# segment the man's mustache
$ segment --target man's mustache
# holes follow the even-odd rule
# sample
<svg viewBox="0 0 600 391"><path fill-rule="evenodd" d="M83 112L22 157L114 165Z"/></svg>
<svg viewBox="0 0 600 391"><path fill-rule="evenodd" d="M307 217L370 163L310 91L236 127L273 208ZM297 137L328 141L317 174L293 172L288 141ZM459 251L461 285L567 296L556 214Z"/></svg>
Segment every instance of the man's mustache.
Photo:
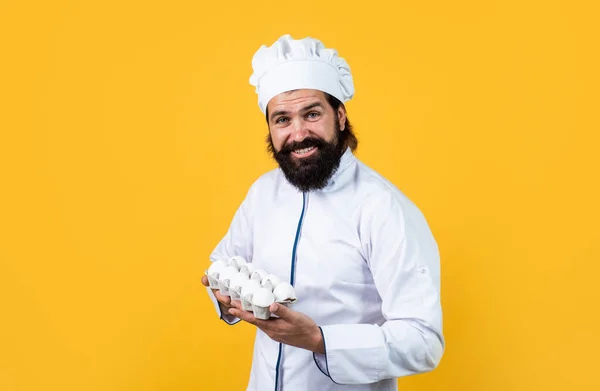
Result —
<svg viewBox="0 0 600 391"><path fill-rule="evenodd" d="M279 153L289 154L293 151L300 149L308 148L313 146L318 147L325 145L325 141L321 139L312 137L308 138L308 137L299 142L294 141L283 146Z"/></svg>

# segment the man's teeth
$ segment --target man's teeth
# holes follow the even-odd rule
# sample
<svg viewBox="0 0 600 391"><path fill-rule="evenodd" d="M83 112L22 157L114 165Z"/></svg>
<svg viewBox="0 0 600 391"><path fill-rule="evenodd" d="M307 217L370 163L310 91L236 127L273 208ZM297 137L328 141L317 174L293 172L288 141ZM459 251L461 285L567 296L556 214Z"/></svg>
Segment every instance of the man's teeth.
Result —
<svg viewBox="0 0 600 391"><path fill-rule="evenodd" d="M309 152L316 147L313 147L315 146L307 148L295 150L294 152L298 154L304 154Z"/></svg>

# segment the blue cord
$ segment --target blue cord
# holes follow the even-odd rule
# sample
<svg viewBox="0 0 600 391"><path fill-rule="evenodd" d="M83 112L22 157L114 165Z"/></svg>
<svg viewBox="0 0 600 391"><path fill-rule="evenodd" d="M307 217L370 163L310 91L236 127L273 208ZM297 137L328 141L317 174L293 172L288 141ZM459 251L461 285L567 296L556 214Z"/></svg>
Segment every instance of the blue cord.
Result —
<svg viewBox="0 0 600 391"><path fill-rule="evenodd" d="M296 254L302 223L304 217L306 201L306 195L307 194L303 193L303 205L302 210L298 224L294 244L292 254L291 264L290 279L290 284L294 287L295 278L295 274ZM279 347L278 357L276 366L275 387L275 391L278 391L279 381L279 376L282 353L282 345L280 342Z"/></svg>

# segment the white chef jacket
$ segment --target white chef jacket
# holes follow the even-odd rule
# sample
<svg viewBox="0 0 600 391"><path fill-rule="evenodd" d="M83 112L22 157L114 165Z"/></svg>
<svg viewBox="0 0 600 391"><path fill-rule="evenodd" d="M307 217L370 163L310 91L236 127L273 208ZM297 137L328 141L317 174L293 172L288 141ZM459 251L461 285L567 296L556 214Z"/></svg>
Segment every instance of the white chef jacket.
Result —
<svg viewBox="0 0 600 391"><path fill-rule="evenodd" d="M320 326L326 351L323 355L273 341L263 332L257 328L247 391L272 391L397 390L397 377L432 371L441 360L445 345L442 329L442 313L440 301L440 265L438 247L424 217L418 208L392 184L361 161L348 148L343 155L338 169L323 190L302 193L289 184L279 168L269 171L254 182L235 214L228 230L209 257L211 261L240 255L248 261L294 285L298 300L290 308L308 315ZM234 324L240 320L222 311L211 290L207 288L216 310L225 323Z"/></svg>

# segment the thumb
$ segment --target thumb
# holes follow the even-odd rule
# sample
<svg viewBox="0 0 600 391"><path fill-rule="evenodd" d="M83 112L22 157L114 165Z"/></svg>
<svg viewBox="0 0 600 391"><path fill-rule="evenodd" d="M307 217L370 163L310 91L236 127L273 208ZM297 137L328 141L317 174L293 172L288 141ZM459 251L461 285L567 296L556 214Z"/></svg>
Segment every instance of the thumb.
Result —
<svg viewBox="0 0 600 391"><path fill-rule="evenodd" d="M294 311L278 303L273 303L270 308L271 312L280 317L281 319L288 320L293 317L294 313Z"/></svg>

